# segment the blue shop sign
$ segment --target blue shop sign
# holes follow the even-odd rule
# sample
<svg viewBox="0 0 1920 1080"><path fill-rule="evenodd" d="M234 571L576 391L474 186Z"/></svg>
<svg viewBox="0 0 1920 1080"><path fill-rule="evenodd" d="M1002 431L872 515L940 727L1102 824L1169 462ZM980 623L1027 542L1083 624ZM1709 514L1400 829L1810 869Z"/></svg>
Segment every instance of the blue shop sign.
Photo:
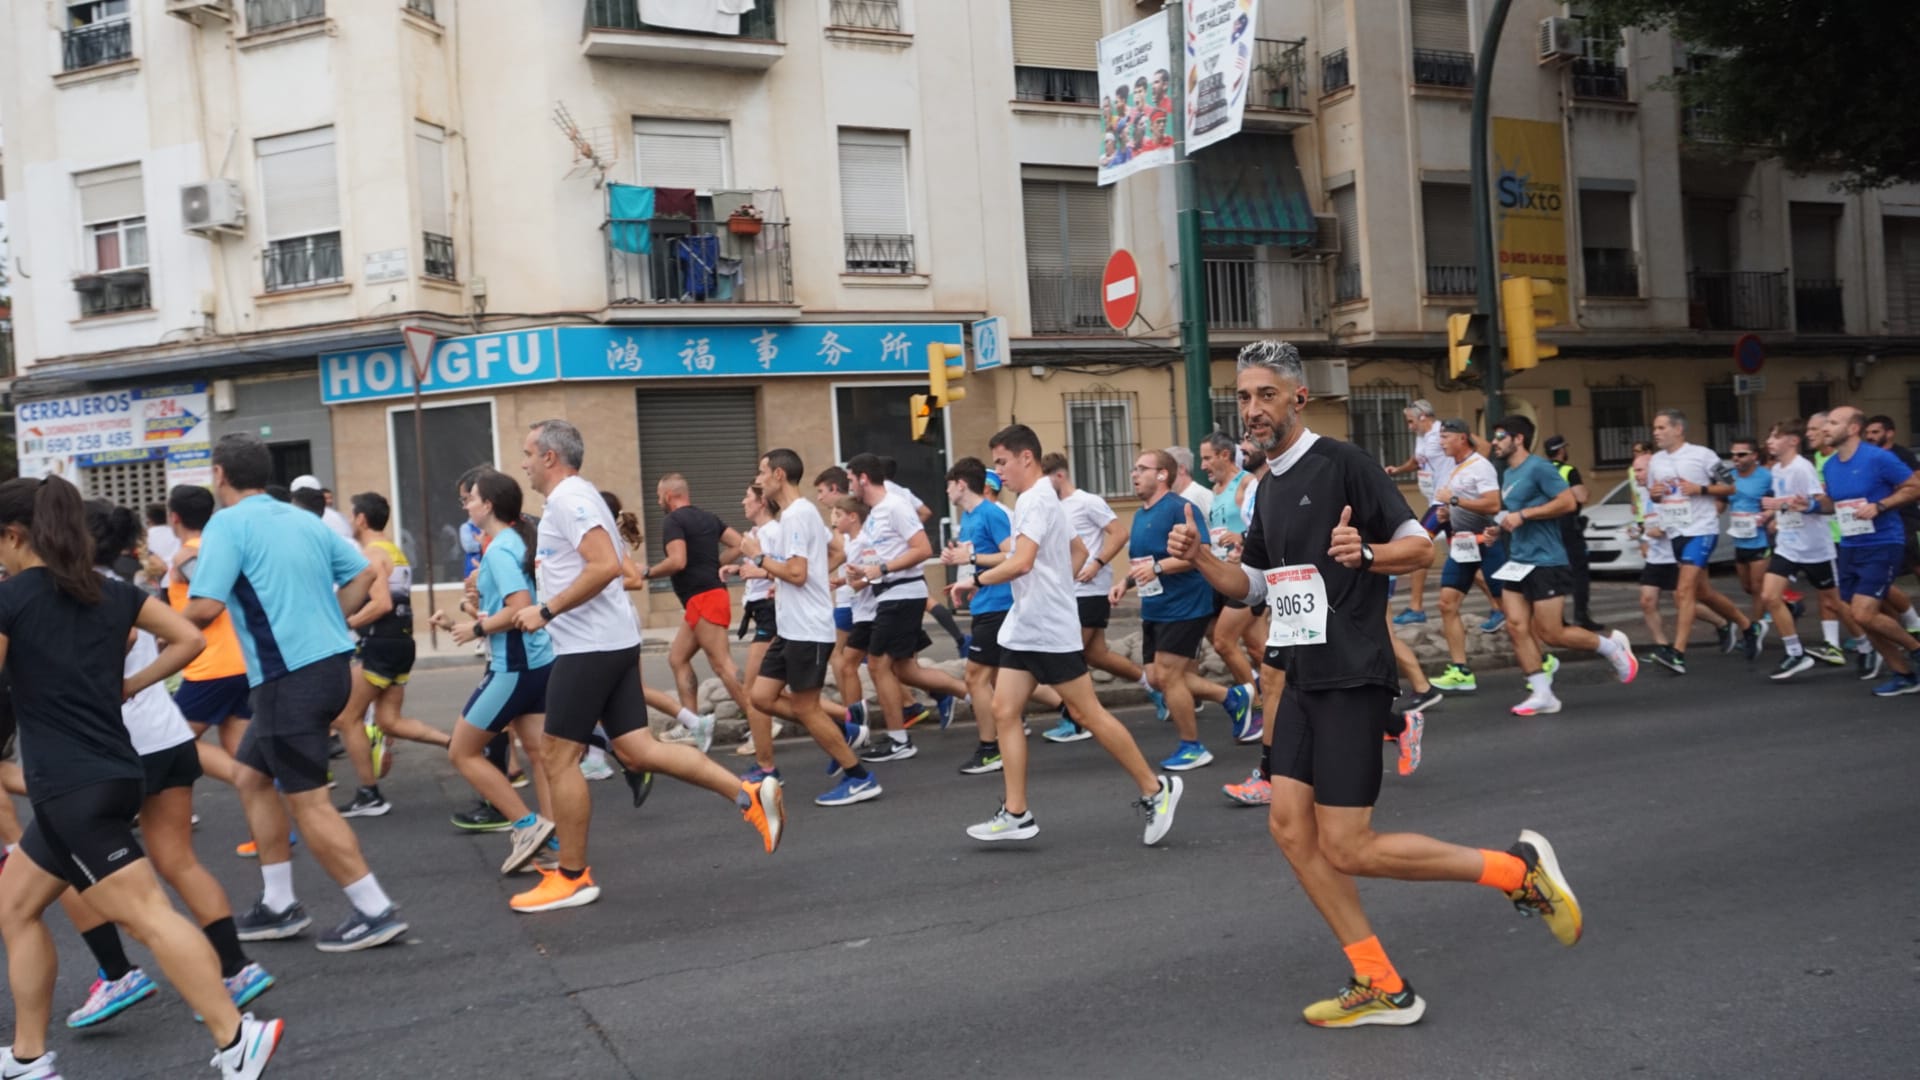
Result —
<svg viewBox="0 0 1920 1080"><path fill-rule="evenodd" d="M960 324L830 324L798 323L763 326L727 324L559 327L562 377L566 380L655 379L724 376L761 377L823 375L925 374L928 344L963 344Z"/></svg>
<svg viewBox="0 0 1920 1080"><path fill-rule="evenodd" d="M443 339L436 343L426 377L421 382L421 394L440 394L481 391L522 384L553 382L560 377L559 355L553 327ZM414 372L406 346L398 342L389 348L321 355L319 363L323 402L329 405L412 396Z"/></svg>

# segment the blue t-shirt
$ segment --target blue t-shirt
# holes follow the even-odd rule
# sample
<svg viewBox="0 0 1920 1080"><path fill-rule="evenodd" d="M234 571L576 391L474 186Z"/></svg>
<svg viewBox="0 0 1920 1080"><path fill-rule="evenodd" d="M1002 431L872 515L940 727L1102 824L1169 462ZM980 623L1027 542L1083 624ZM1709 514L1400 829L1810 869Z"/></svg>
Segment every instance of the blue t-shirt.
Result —
<svg viewBox="0 0 1920 1080"><path fill-rule="evenodd" d="M510 527L495 536L482 556L477 583L482 613L491 614L503 609L507 597L519 592L528 592L530 600L538 597L537 587L523 569L527 550L524 540ZM490 670L503 672L535 670L552 664L554 655L549 634L544 629L527 634L517 629L488 635Z"/></svg>
<svg viewBox="0 0 1920 1080"><path fill-rule="evenodd" d="M1207 617L1213 615L1213 590L1199 573L1190 570L1182 573L1163 575L1159 579L1164 589L1160 595L1142 598L1142 620L1156 622L1172 622ZM1137 510L1133 519L1128 555L1133 559L1148 557L1161 560L1169 557L1168 537L1174 527L1185 523L1191 504L1178 495L1169 493L1151 506Z"/></svg>
<svg viewBox="0 0 1920 1080"><path fill-rule="evenodd" d="M1893 453L1861 442L1850 460L1845 460L1837 453L1828 458L1822 469L1827 492L1835 504L1856 500L1874 503L1887 497L1913 474ZM1902 546L1904 542L1901 516L1896 510L1877 514L1873 520L1874 532L1853 536L1841 536L1840 547L1859 548L1877 546Z"/></svg>
<svg viewBox="0 0 1920 1080"><path fill-rule="evenodd" d="M956 536L958 542L971 544L976 555L1000 552L1002 545L1011 535L1010 518L1005 509L995 502L987 499L961 517ZM975 616L1011 610L1013 595L1011 582L994 585L978 586L969 604L969 609Z"/></svg>
<svg viewBox="0 0 1920 1080"><path fill-rule="evenodd" d="M188 595L219 601L229 609L246 660L249 684L256 687L330 657L353 651L355 643L333 590L365 570L369 562L357 547L329 529L317 515L259 493L213 514L203 533L198 564Z"/></svg>
<svg viewBox="0 0 1920 1080"><path fill-rule="evenodd" d="M1735 490L1728 503L1729 511L1759 514L1762 510L1762 499L1772 494L1772 474L1770 469L1758 466L1752 474L1744 477L1735 469L1731 479ZM1735 539L1736 548L1749 550L1763 549L1769 546L1769 539L1765 529L1757 529L1753 537Z"/></svg>
<svg viewBox="0 0 1920 1080"><path fill-rule="evenodd" d="M1502 480L1502 506L1512 512L1548 504L1569 486L1554 465L1542 457L1529 455L1522 463L1508 468ZM1525 521L1511 536L1507 553L1509 560L1536 566L1566 566L1568 561L1557 520Z"/></svg>

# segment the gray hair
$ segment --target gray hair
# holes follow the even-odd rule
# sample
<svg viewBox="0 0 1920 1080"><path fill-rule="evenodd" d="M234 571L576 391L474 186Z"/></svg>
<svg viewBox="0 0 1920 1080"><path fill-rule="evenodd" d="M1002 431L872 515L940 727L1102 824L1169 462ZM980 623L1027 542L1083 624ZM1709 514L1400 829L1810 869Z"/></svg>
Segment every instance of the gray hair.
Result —
<svg viewBox="0 0 1920 1080"><path fill-rule="evenodd" d="M1242 372L1255 367L1267 369L1293 385L1305 386L1305 378L1303 362L1298 350L1293 344L1275 339L1266 339L1249 344L1241 349L1236 364L1236 372Z"/></svg>
<svg viewBox="0 0 1920 1080"><path fill-rule="evenodd" d="M1428 399L1417 399L1410 403L1403 411L1408 415L1433 417L1437 415L1435 406Z"/></svg>
<svg viewBox="0 0 1920 1080"><path fill-rule="evenodd" d="M583 436L577 427L567 421L558 419L548 419L533 423L528 430L538 432L535 445L541 453L553 452L562 463L575 470L579 470L583 465L585 449Z"/></svg>
<svg viewBox="0 0 1920 1080"><path fill-rule="evenodd" d="M1205 445L1211 447L1217 455L1234 455L1238 447L1237 443L1223 432L1216 430L1208 435L1204 441Z"/></svg>
<svg viewBox="0 0 1920 1080"><path fill-rule="evenodd" d="M1165 452L1173 458L1180 470L1192 474L1194 465L1194 458L1191 450L1184 446L1171 446L1166 448Z"/></svg>
<svg viewBox="0 0 1920 1080"><path fill-rule="evenodd" d="M1687 427L1687 419L1684 412L1676 408L1667 408L1656 411L1656 417L1666 417L1671 423L1683 428Z"/></svg>

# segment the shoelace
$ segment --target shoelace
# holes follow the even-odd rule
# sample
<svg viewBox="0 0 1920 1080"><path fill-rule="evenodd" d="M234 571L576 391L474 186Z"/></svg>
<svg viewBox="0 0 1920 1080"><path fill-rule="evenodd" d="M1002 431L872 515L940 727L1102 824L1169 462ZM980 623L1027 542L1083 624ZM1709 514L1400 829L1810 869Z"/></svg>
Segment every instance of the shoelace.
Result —
<svg viewBox="0 0 1920 1080"><path fill-rule="evenodd" d="M1155 804L1160 792L1156 792L1153 796L1141 796L1134 803L1135 808L1141 812L1149 823L1153 820L1157 811Z"/></svg>
<svg viewBox="0 0 1920 1080"><path fill-rule="evenodd" d="M1364 986L1350 979L1337 996L1341 1008L1350 1010L1373 1000L1387 996L1382 991L1370 985Z"/></svg>

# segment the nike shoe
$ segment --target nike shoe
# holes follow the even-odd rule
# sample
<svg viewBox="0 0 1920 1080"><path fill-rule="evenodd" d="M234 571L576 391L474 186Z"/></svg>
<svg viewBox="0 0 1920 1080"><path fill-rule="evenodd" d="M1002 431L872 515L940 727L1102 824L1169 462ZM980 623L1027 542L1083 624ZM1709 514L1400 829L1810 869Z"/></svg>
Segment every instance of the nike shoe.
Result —
<svg viewBox="0 0 1920 1080"><path fill-rule="evenodd" d="M556 826L554 822L536 813L526 825L514 825L511 830L511 843L510 852L501 868L502 875L512 874L518 871L536 855L554 835Z"/></svg>
<svg viewBox="0 0 1920 1080"><path fill-rule="evenodd" d="M1316 1026L1338 1028L1378 1025L1406 1026L1418 1022L1424 1014L1425 1003L1403 979L1402 991L1389 994L1372 986L1368 978L1354 975L1336 997L1314 1003L1303 1011L1304 1020Z"/></svg>
<svg viewBox="0 0 1920 1080"><path fill-rule="evenodd" d="M1173 754L1160 763L1161 767L1170 771L1187 771L1209 764L1213 761L1213 755L1199 742L1182 742Z"/></svg>
<svg viewBox="0 0 1920 1080"><path fill-rule="evenodd" d="M0 1080L62 1080L55 1063L56 1053L49 1050L28 1063L22 1063L12 1055L11 1047L0 1053Z"/></svg>
<svg viewBox="0 0 1920 1080"><path fill-rule="evenodd" d="M1859 681L1871 681L1879 677L1884 669L1884 660L1876 649L1871 649L1863 653L1856 652L1856 665L1859 672Z"/></svg>
<svg viewBox="0 0 1920 1080"><path fill-rule="evenodd" d="M1170 715L1164 694L1160 690L1148 688L1146 692L1150 702L1154 707L1156 720L1163 723L1168 721Z"/></svg>
<svg viewBox="0 0 1920 1080"><path fill-rule="evenodd" d="M1758 657L1765 633L1765 625L1758 623L1750 623L1747 629L1739 632L1737 646L1737 650L1749 661Z"/></svg>
<svg viewBox="0 0 1920 1080"><path fill-rule="evenodd" d="M1768 677L1775 681L1785 681L1815 666L1815 659L1806 653L1801 654L1785 656Z"/></svg>
<svg viewBox="0 0 1920 1080"><path fill-rule="evenodd" d="M939 726L941 730L947 730L951 725L954 711L955 699L950 695L942 695L935 697L934 705L939 717Z"/></svg>
<svg viewBox="0 0 1920 1080"><path fill-rule="evenodd" d="M238 940L245 942L284 940L297 936L311 926L311 918L297 901L282 912L273 912L261 899L247 911L234 916Z"/></svg>
<svg viewBox="0 0 1920 1080"><path fill-rule="evenodd" d="M1393 618L1393 624L1399 626L1427 623L1427 617L1424 611L1410 608L1401 612Z"/></svg>
<svg viewBox="0 0 1920 1080"><path fill-rule="evenodd" d="M1522 915L1542 917L1556 939L1564 946L1572 946L1579 941L1583 931L1583 918L1576 898L1564 880L1553 849L1544 837L1531 830L1523 830L1509 852L1526 862L1527 872L1521 888L1507 895Z"/></svg>
<svg viewBox="0 0 1920 1080"><path fill-rule="evenodd" d="M985 842L1013 841L1032 839L1038 832L1037 823L1030 811L1017 815L1010 814L1003 805L985 822L967 827L966 831L971 838Z"/></svg>
<svg viewBox="0 0 1920 1080"><path fill-rule="evenodd" d="M849 805L877 798L883 791L876 777L869 775L863 778L843 777L838 786L815 798L816 805L825 806L840 806Z"/></svg>
<svg viewBox="0 0 1920 1080"><path fill-rule="evenodd" d="M1501 631L1505 626L1506 618L1502 610L1494 609L1478 628L1483 633L1491 634Z"/></svg>
<svg viewBox="0 0 1920 1080"><path fill-rule="evenodd" d="M450 816L450 821L456 828L473 832L491 832L504 831L512 827L512 821L485 800L479 800L475 805L467 810L454 812Z"/></svg>
<svg viewBox="0 0 1920 1080"><path fill-rule="evenodd" d="M374 948L395 940L408 932L408 924L398 918L396 908L390 906L386 911L375 915L369 915L354 909L348 918L334 928L322 934L316 945L319 951L330 953L344 953Z"/></svg>
<svg viewBox="0 0 1920 1080"><path fill-rule="evenodd" d="M364 725L369 744L372 767L376 780L386 778L392 766L391 754L384 732L377 724L368 723Z"/></svg>
<svg viewBox="0 0 1920 1080"><path fill-rule="evenodd" d="M1092 737L1090 731L1076 724L1070 719L1063 718L1056 726L1042 733L1042 738L1050 742L1063 744L1086 740Z"/></svg>
<svg viewBox="0 0 1920 1080"><path fill-rule="evenodd" d="M882 763L909 759L917 755L917 747L909 740L896 740L888 736L875 741L860 753L860 760L866 763Z"/></svg>
<svg viewBox="0 0 1920 1080"><path fill-rule="evenodd" d="M1739 647L1741 633L1731 622L1718 627L1716 632L1721 651L1725 654L1732 654Z"/></svg>
<svg viewBox="0 0 1920 1080"><path fill-rule="evenodd" d="M1662 666L1679 675L1686 675L1686 664L1684 654L1678 652L1670 646L1663 645L1654 647L1649 657Z"/></svg>
<svg viewBox="0 0 1920 1080"><path fill-rule="evenodd" d="M1399 749L1397 768L1399 775L1404 777L1412 775L1420 767L1422 756L1421 746L1424 727L1424 717L1422 712L1416 710L1405 713L1406 726L1396 741Z"/></svg>
<svg viewBox="0 0 1920 1080"><path fill-rule="evenodd" d="M1829 642L1822 642L1815 645L1806 646L1806 654L1818 661L1834 666L1845 666L1847 662L1846 654L1837 646Z"/></svg>
<svg viewBox="0 0 1920 1080"><path fill-rule="evenodd" d="M1407 693L1399 698L1392 706L1395 712L1409 712L1429 709L1443 702L1446 695L1436 687L1431 685L1425 694L1410 688Z"/></svg>
<svg viewBox="0 0 1920 1080"><path fill-rule="evenodd" d="M756 783L743 783L743 789L750 797L750 805L742 811L743 818L760 833L766 852L772 855L777 849L784 833L784 798L781 782L776 778L769 777Z"/></svg>
<svg viewBox="0 0 1920 1080"><path fill-rule="evenodd" d="M1143 840L1148 847L1157 844L1170 830L1184 786L1180 776L1159 776L1160 790L1153 795L1139 797L1133 804L1146 818Z"/></svg>
<svg viewBox="0 0 1920 1080"><path fill-rule="evenodd" d="M344 818L371 817L384 816L391 811L392 805L387 801L376 787L359 787L354 798L349 804L338 808L340 815Z"/></svg>
<svg viewBox="0 0 1920 1080"><path fill-rule="evenodd" d="M140 967L134 967L118 980L108 981L102 972L93 982L86 1002L67 1017L67 1027L77 1029L97 1025L116 1016L157 993L157 987Z"/></svg>
<svg viewBox="0 0 1920 1080"><path fill-rule="evenodd" d="M275 980L257 961L248 964L239 972L223 981L236 1008L243 1008L275 985Z"/></svg>
<svg viewBox="0 0 1920 1080"><path fill-rule="evenodd" d="M851 719L842 722L842 733L848 747L858 755L861 750L869 745L873 735L870 730L864 723L856 723ZM831 778L837 778L842 775L843 767L836 761L830 758L827 764L827 775Z"/></svg>
<svg viewBox="0 0 1920 1080"><path fill-rule="evenodd" d="M1520 716L1530 716L1557 713L1561 710L1561 702L1548 690L1533 692L1521 703L1512 707L1512 714Z"/></svg>
<svg viewBox="0 0 1920 1080"><path fill-rule="evenodd" d="M1873 687L1872 692L1876 697L1889 697L1920 693L1920 673L1911 673L1905 675L1895 674L1888 680Z"/></svg>
<svg viewBox="0 0 1920 1080"><path fill-rule="evenodd" d="M1271 803L1272 786L1269 780L1256 768L1245 782L1223 785L1222 791L1228 799L1240 805L1251 806L1265 806Z"/></svg>
<svg viewBox="0 0 1920 1080"><path fill-rule="evenodd" d="M959 767L959 772L968 775L979 775L1002 771L1004 762L1001 755L997 750L989 752L985 747L977 746L972 756Z"/></svg>
<svg viewBox="0 0 1920 1080"><path fill-rule="evenodd" d="M1477 681L1471 669L1464 665L1449 663L1446 669L1438 676L1431 679L1431 685L1441 691L1449 693L1472 693L1477 691Z"/></svg>
<svg viewBox="0 0 1920 1080"><path fill-rule="evenodd" d="M569 879L557 869L542 873L539 883L532 889L511 897L510 904L512 910L522 913L537 913L583 906L595 902L600 896L601 890L593 881L589 868L576 879Z"/></svg>
<svg viewBox="0 0 1920 1080"><path fill-rule="evenodd" d="M1625 684L1633 682L1637 678L1639 663L1632 650L1630 642L1625 633L1617 629L1611 632L1608 637L1618 648L1615 654L1609 659L1621 683Z"/></svg>
<svg viewBox="0 0 1920 1080"><path fill-rule="evenodd" d="M1237 734L1248 723L1254 703L1253 696L1243 686L1234 686L1228 689L1223 706L1229 717Z"/></svg>
<svg viewBox="0 0 1920 1080"><path fill-rule="evenodd" d="M280 1019L258 1021L250 1014L243 1014L236 1042L232 1047L217 1052L209 1064L221 1070L222 1080L258 1080L285 1035L285 1021Z"/></svg>

